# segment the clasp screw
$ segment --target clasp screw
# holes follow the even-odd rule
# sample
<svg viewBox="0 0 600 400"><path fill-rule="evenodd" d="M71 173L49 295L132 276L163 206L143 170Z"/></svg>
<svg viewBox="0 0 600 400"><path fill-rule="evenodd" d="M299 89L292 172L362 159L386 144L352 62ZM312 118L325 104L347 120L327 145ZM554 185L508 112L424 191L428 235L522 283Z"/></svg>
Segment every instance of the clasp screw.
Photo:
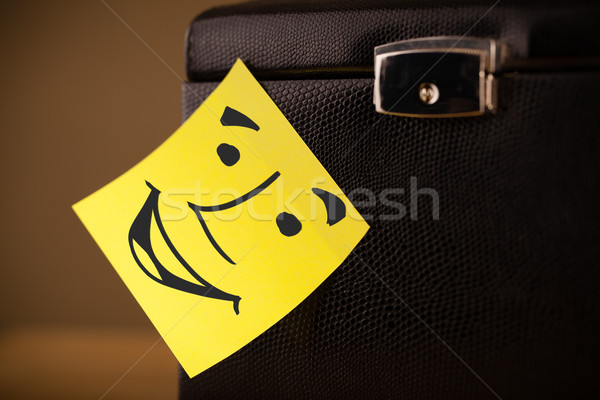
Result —
<svg viewBox="0 0 600 400"><path fill-rule="evenodd" d="M439 97L439 90L436 85L432 83L424 82L419 87L419 97L422 102L429 105L434 104L438 101Z"/></svg>

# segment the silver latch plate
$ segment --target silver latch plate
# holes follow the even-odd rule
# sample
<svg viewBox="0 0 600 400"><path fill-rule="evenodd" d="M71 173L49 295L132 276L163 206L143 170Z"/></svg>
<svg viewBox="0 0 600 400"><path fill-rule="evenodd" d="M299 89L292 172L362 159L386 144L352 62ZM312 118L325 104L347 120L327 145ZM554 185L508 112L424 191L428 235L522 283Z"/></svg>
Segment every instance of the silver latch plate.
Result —
<svg viewBox="0 0 600 400"><path fill-rule="evenodd" d="M498 69L503 53L495 40L487 39L452 37L431 37L397 42L375 47L375 75L374 102L377 112L412 117L456 117L481 115L487 111L495 111L496 105L495 83L492 75Z"/></svg>

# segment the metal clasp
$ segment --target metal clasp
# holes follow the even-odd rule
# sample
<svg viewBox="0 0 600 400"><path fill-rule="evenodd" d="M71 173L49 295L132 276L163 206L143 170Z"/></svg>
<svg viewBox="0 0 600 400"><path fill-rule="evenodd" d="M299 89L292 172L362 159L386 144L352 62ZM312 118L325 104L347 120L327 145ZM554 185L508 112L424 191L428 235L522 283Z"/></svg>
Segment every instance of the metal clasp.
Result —
<svg viewBox="0 0 600 400"><path fill-rule="evenodd" d="M492 39L449 37L432 37L397 42L375 47L375 73L374 102L377 112L381 113L412 117L457 117L482 115L486 112L495 112L497 105L497 85L493 74L498 71L506 53L505 48Z"/></svg>

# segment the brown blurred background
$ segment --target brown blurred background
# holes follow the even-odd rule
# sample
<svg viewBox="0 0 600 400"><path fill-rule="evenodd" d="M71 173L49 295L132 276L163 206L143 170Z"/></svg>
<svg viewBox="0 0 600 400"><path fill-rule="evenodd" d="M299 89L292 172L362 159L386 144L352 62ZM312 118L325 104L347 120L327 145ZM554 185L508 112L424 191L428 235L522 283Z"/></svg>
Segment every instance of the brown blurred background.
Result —
<svg viewBox="0 0 600 400"><path fill-rule="evenodd" d="M173 399L177 397L177 362L149 321L71 209L71 205L127 170L162 142L180 123L180 82L100 0L2 2L0 14L1 90L1 168L2 186L0 227L2 238L0 273L0 399L15 399L106 399ZM185 78L183 62L184 32L194 16L212 6L240 1L192 0L106 0L107 4L181 77Z"/></svg>

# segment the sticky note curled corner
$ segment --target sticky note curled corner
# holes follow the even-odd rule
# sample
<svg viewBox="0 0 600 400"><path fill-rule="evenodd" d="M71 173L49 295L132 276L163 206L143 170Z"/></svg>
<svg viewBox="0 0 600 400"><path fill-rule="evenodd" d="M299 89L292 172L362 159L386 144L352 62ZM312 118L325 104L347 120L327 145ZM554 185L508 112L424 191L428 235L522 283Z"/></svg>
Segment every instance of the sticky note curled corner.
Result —
<svg viewBox="0 0 600 400"><path fill-rule="evenodd" d="M193 377L233 354L285 316L309 295L340 265L370 228L241 60L237 61L227 76L207 99L173 135L142 161L112 182L72 207L164 339L189 376Z"/></svg>

